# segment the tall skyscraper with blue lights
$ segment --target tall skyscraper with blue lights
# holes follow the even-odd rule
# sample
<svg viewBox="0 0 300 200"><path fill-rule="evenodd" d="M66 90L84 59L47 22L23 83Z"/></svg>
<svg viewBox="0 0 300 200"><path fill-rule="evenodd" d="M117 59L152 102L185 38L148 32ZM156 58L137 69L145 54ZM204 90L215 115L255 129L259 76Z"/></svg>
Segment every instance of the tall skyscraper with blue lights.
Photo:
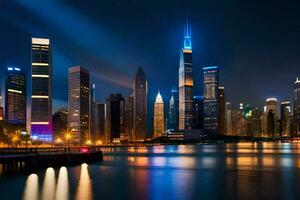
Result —
<svg viewBox="0 0 300 200"><path fill-rule="evenodd" d="M52 131L52 73L51 50L50 39L40 38L32 38L31 57L31 113L30 111L31 118L30 125L31 133L31 137L36 140L47 142L51 142L53 140Z"/></svg>
<svg viewBox="0 0 300 200"><path fill-rule="evenodd" d="M23 125L25 126L26 122L26 83L25 74L24 70L18 67L8 67L6 72L5 83L4 95L5 105L4 109L5 111L5 118L7 122L14 124L18 124Z"/></svg>
<svg viewBox="0 0 300 200"><path fill-rule="evenodd" d="M218 102L219 96L218 92L219 82L219 70L217 66L211 66L209 67L204 67L203 69L203 73L204 95L204 126L205 134L211 135L211 133L215 135L219 133L219 123L218 125L219 117L219 100Z"/></svg>
<svg viewBox="0 0 300 200"><path fill-rule="evenodd" d="M194 120L193 103L193 74L192 69L193 71L192 64L192 47L191 28L187 22L187 24L185 29L184 40L184 46L181 51L180 54L179 77L179 129L181 130L188 129L192 129L193 124Z"/></svg>

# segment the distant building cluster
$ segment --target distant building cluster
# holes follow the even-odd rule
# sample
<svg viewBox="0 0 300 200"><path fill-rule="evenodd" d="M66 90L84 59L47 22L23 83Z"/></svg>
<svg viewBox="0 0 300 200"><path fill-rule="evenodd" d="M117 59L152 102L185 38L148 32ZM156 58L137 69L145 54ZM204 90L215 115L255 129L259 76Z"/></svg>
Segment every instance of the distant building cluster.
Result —
<svg viewBox="0 0 300 200"><path fill-rule="evenodd" d="M51 44L49 39L43 38L31 38L31 67L30 72L26 74L23 68L12 66L7 67L1 85L0 108L0 120L12 124L23 125L24 129L28 132L33 140L49 143L53 142L62 136L62 132L72 132L72 144L83 145L88 142L96 144L115 144L131 142L141 142L146 140L149 131L148 116L148 85L146 75L139 66L132 85L133 94L125 98L122 94L111 94L104 103L96 101L95 94L96 86L91 82L89 70L81 66L76 66L68 68L68 108L61 108L52 115L52 71ZM153 112L153 129L152 138L159 138L165 136L173 136L184 135L189 138L196 138L200 135L222 135L260 137L292 137L300 135L300 81L298 77L294 84L294 96L293 105L288 101L278 102L276 98L266 98L264 109L254 108L248 104L241 103L238 108L234 108L225 98L225 88L219 83L219 66L213 66L203 67L203 95L196 95L194 89L192 52L192 38L191 27L186 24L183 47L180 52L180 59L178 73L178 86L172 88L170 101L165 103L159 90L154 103Z"/></svg>

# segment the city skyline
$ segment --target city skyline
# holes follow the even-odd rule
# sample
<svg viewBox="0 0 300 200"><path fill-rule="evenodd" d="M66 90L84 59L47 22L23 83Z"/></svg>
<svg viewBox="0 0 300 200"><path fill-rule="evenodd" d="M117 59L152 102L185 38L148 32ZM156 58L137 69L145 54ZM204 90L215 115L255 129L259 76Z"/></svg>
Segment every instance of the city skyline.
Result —
<svg viewBox="0 0 300 200"><path fill-rule="evenodd" d="M196 16L194 9L175 18L167 17L164 22L156 22L151 26L153 33L149 38L151 43L158 45L163 49L158 49L156 53L152 53L153 46L143 40L144 31L137 28L132 20L128 22L134 33L134 38L127 34L122 37L118 35L113 37L122 26L118 27L114 18L111 24L102 21L93 15L96 11L92 10L92 17L85 12L75 15L76 7L68 2L59 3L55 2L46 2L53 9L69 8L63 19L68 20L70 16L75 16L79 21L78 28L92 24L91 29L84 32L87 36L94 36L92 29L96 33L101 32L97 38L93 38L99 44L107 39L114 42L110 44L110 53L115 52L116 48L129 49L127 53L118 54L116 59L110 59L111 55L107 53L99 54L108 49L95 48L84 36L81 41L76 33L70 34L66 29L58 30L56 19L47 9L39 21L33 20L29 23L19 18L20 13L27 15L29 19L38 14L36 7L30 0L27 6L18 1L15 6L4 1L2 9L7 8L0 18L4 25L8 24L6 33L2 33L5 38L15 30L19 31L10 35L17 37L18 44L13 44L19 49L11 48L1 55L1 69L11 65L24 66L28 67L27 53L28 45L24 43L32 36L50 37L53 50L54 107L53 112L62 105L67 106L66 95L59 94L68 92L65 85L59 93L55 89L59 84L66 85L68 67L79 64L96 71L92 77L97 87L96 98L104 103L106 98L111 93L119 92L128 97L131 93L129 88L138 66L142 66L146 73L150 84L148 104L152 107L155 97L155 91L160 88L166 103L170 96L169 90L177 83L176 69L178 65L178 50L182 45L182 34L187 15L193 28L193 40L195 79L196 95L203 93L201 84L202 67L215 64L219 66L221 71L220 78L225 88L231 88L226 93L226 98L231 102L233 107L237 107L239 102L243 102L262 108L264 104L264 98L275 97L280 100L292 100L293 81L298 73L296 67L299 62L294 44L299 40L295 33L297 24L292 17L294 12L292 6L288 6L286 11L281 14L276 13L278 7L266 9L266 15L261 12L266 5L262 5L253 13L259 16L253 20L263 19L267 26L263 29L248 30L249 34L239 30L231 31L229 21L232 20L238 24L242 22L233 18L228 12L222 13L230 19L221 20L230 27L225 28L220 23L212 19L208 11L217 12L210 4L202 6L208 10L203 15ZM236 34L238 41L232 41L234 45L228 49L230 53L223 54L229 38L228 34ZM165 58L155 62L154 55L158 54L168 46L169 51L165 54ZM141 20L145 20L145 15L139 13L144 9L139 7L139 3L133 3L132 10L141 9L138 13L142 16ZM268 13L274 16L283 16L277 24L267 17ZM275 49L270 44L271 39L264 37L267 33L278 43ZM73 47L67 52L60 48L64 41L68 47ZM20 10L19 15L8 14L6 10L16 10ZM282 26L282 34L286 37L279 37L279 33L275 34L272 30L279 30ZM172 77L169 81L163 79L166 71ZM245 44L247 36L251 36L250 40L254 45ZM51 20L50 28L45 28L45 20ZM249 49L248 53L238 53L239 49ZM30 27L38 27L30 30L23 28L26 24ZM188 8L193 5L198 9L202 4L193 3ZM249 78L241 79L238 75L249 75ZM69 44L71 39L77 42L74 46ZM286 27L285 22L290 19L290 27ZM280 69L290 69L283 73L279 73ZM79 59L75 57L80 51L82 55ZM126 5L120 2L120 6L123 10ZM166 16L171 13L158 13L162 16ZM108 61L112 62L119 61L113 64L104 64ZM67 36L71 36L69 41L63 39ZM113 4L108 7L112 9L117 6ZM101 60L91 64L90 60ZM217 13L216 19L219 19L221 14ZM141 49L143 53L138 53L136 49ZM101 9L97 3L94 8ZM67 22L74 28L74 24L68 21ZM267 51L262 51L264 44ZM239 86L233 83L235 81L239 82ZM95 23L91 23L92 19L96 19ZM244 26L249 24L246 19ZM217 29L222 30L222 36ZM267 70L268 76L263 76ZM117 83L113 81L120 81L123 83ZM238 3L237 8L242 7ZM208 33L213 34L209 38ZM244 15L240 13L234 12L236 14ZM130 19L135 15L131 14ZM223 58L229 54L228 58ZM86 18L85 15L92 18ZM179 10L178 6L174 7Z"/></svg>
<svg viewBox="0 0 300 200"><path fill-rule="evenodd" d="M0 0L0 90L0 185L1 199L22 199L26 200L47 199L81 199L85 200L100 199L192 199L300 199L300 169L300 1L293 0L264 2L259 0L228 1L214 0L166 0L162 1L144 0L88 0Z"/></svg>

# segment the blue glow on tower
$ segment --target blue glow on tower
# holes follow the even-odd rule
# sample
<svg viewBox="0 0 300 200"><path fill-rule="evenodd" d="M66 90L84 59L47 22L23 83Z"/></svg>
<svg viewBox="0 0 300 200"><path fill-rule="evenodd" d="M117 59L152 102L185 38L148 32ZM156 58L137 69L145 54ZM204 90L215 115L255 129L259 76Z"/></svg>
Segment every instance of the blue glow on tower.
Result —
<svg viewBox="0 0 300 200"><path fill-rule="evenodd" d="M189 24L187 19L186 29L185 27L184 34L184 49L192 49L192 45L191 30L191 26L190 28Z"/></svg>

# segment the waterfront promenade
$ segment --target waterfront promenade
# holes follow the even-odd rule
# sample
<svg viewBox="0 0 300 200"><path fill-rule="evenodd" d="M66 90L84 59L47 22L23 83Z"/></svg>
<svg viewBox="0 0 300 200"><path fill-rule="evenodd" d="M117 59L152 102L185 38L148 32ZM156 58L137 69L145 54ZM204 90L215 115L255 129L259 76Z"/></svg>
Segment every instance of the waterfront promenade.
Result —
<svg viewBox="0 0 300 200"><path fill-rule="evenodd" d="M80 164L84 162L87 163L95 161L103 161L103 156L100 147L89 147L74 146L70 147L58 147L36 148L0 148L0 164L4 172L15 172L23 170L39 168L43 167L69 165L75 165Z"/></svg>

